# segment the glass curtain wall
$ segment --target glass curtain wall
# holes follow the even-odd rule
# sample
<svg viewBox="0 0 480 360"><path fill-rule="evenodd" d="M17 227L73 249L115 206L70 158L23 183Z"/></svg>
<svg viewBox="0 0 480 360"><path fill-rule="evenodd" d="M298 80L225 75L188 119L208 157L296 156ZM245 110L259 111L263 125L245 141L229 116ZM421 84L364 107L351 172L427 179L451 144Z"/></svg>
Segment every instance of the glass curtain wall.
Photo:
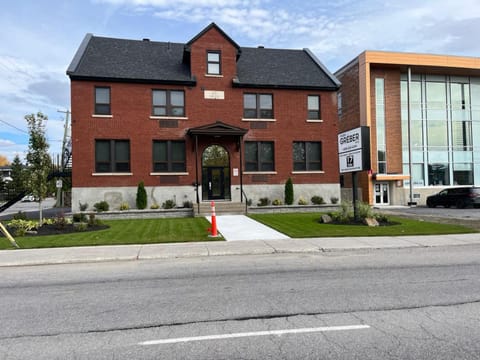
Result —
<svg viewBox="0 0 480 360"><path fill-rule="evenodd" d="M377 152L377 173L382 174L387 174L386 144L385 125L385 93L384 78L375 78L375 88L376 110L376 130Z"/></svg>
<svg viewBox="0 0 480 360"><path fill-rule="evenodd" d="M480 185L480 78L412 74L410 92L411 122L412 178L414 187L429 186ZM409 143L408 132L407 103L407 75L402 73L401 84L403 164L404 172L408 174L408 147ZM405 181L405 186L409 186L409 181Z"/></svg>

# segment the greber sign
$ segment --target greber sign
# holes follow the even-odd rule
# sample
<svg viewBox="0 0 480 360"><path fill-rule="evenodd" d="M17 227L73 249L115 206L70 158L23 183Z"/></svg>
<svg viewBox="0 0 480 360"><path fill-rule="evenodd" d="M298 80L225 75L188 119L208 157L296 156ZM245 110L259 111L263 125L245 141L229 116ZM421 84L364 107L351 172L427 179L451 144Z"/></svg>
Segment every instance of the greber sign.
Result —
<svg viewBox="0 0 480 360"><path fill-rule="evenodd" d="M339 163L340 173L354 172L368 170L370 169L370 133L368 127L363 126L338 134L338 143Z"/></svg>

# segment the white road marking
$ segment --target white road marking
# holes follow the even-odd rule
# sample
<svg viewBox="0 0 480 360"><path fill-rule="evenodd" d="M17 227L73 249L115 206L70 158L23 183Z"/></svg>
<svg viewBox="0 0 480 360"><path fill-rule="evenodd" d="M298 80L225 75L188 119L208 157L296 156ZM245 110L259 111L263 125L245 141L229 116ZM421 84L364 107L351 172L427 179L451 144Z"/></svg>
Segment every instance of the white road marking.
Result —
<svg viewBox="0 0 480 360"><path fill-rule="evenodd" d="M228 339L235 338L263 336L270 336L274 335L279 336L287 334L296 334L320 332L337 331L359 330L371 328L367 325L350 325L346 326L335 326L311 328L290 329L266 331L251 332L211 335L205 336L189 337L165 339L153 340L142 342L138 345L146 346L153 345L170 344L188 342Z"/></svg>

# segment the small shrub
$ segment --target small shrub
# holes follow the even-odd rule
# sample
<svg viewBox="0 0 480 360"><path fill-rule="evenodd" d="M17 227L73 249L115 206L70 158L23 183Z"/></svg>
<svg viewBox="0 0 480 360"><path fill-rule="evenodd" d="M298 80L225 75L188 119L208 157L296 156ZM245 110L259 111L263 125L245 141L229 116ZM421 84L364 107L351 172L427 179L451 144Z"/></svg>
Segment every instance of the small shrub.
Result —
<svg viewBox="0 0 480 360"><path fill-rule="evenodd" d="M368 204L364 202L357 202L358 217L361 219L370 218L374 218L375 216L372 207Z"/></svg>
<svg viewBox="0 0 480 360"><path fill-rule="evenodd" d="M19 211L17 213L13 215L13 219L16 220L27 220L27 216L25 212Z"/></svg>
<svg viewBox="0 0 480 360"><path fill-rule="evenodd" d="M264 197L259 199L259 203L256 205L261 206L266 206L270 205L270 199L268 197Z"/></svg>
<svg viewBox="0 0 480 360"><path fill-rule="evenodd" d="M245 202L247 202L247 206L252 206L253 201L251 200L253 199L249 199Z"/></svg>
<svg viewBox="0 0 480 360"><path fill-rule="evenodd" d="M273 200L272 205L276 206L283 205L283 204L282 200L278 199L274 199L276 200Z"/></svg>
<svg viewBox="0 0 480 360"><path fill-rule="evenodd" d="M335 222L340 223L351 223L355 221L354 215L354 211L353 206L351 202L341 202L340 210L329 214ZM368 203L361 202L357 202L357 213L359 220L363 220L367 218L374 218L378 220L379 215L376 214Z"/></svg>
<svg viewBox="0 0 480 360"><path fill-rule="evenodd" d="M330 200L332 204L337 204L339 200L339 198L335 197L331 197Z"/></svg>
<svg viewBox="0 0 480 360"><path fill-rule="evenodd" d="M94 213L90 213L89 215L89 219L88 224L90 226L94 226L97 222L97 221L96 217Z"/></svg>
<svg viewBox="0 0 480 360"><path fill-rule="evenodd" d="M122 211L129 210L130 208L128 203L126 202L122 202L120 205L119 210Z"/></svg>
<svg viewBox="0 0 480 360"><path fill-rule="evenodd" d="M94 204L94 207L97 212L108 211L109 209L109 204L105 201L101 201Z"/></svg>
<svg viewBox="0 0 480 360"><path fill-rule="evenodd" d="M72 219L74 223L78 223L82 222L86 223L87 222L87 218L85 213L75 213L74 215L73 213Z"/></svg>
<svg viewBox="0 0 480 360"><path fill-rule="evenodd" d="M25 236L28 230L29 231L33 231L37 229L38 228L38 224L36 221L19 219L13 219L8 223L8 227L13 230L13 235L16 236Z"/></svg>
<svg viewBox="0 0 480 360"><path fill-rule="evenodd" d="M53 218L44 218L43 221L42 225L53 225L55 223L55 219Z"/></svg>
<svg viewBox="0 0 480 360"><path fill-rule="evenodd" d="M329 214L334 222L341 223L349 223L353 220L354 216L353 207L351 203L349 202L342 202L339 210L335 212L329 213Z"/></svg>
<svg viewBox="0 0 480 360"><path fill-rule="evenodd" d="M144 182L142 180L138 185L137 189L136 200L136 205L138 209L145 209L147 206L147 194L144 186Z"/></svg>
<svg viewBox="0 0 480 360"><path fill-rule="evenodd" d="M285 185L285 204L290 205L292 205L294 201L294 194L293 183L290 177L286 182Z"/></svg>
<svg viewBox="0 0 480 360"><path fill-rule="evenodd" d="M379 223L384 224L390 224L392 223L388 217L387 215L383 214L376 213L375 216L376 219Z"/></svg>
<svg viewBox="0 0 480 360"><path fill-rule="evenodd" d="M54 224L56 228L56 229L60 230L64 229L67 224L68 224L68 220L65 217L64 213L62 212L63 213L58 213L56 218L54 220Z"/></svg>
<svg viewBox="0 0 480 360"><path fill-rule="evenodd" d="M79 200L79 205L80 211L86 211L88 207L88 203L86 203L82 204Z"/></svg>
<svg viewBox="0 0 480 360"><path fill-rule="evenodd" d="M166 200L162 205L162 208L165 209L171 209L176 207L176 204L174 200L168 199L170 200Z"/></svg>
<svg viewBox="0 0 480 360"><path fill-rule="evenodd" d="M303 205L301 206L305 205L308 205L308 202L302 197L300 197L298 201L298 205Z"/></svg>
<svg viewBox="0 0 480 360"><path fill-rule="evenodd" d="M74 230L77 232L82 232L87 230L88 226L89 225L83 222L80 222L75 225Z"/></svg>
<svg viewBox="0 0 480 360"><path fill-rule="evenodd" d="M313 196L311 199L312 204L316 205L320 205L325 204L325 202L323 198L324 197L318 196Z"/></svg>
<svg viewBox="0 0 480 360"><path fill-rule="evenodd" d="M150 208L151 209L158 209L161 207L156 203L155 203L151 205Z"/></svg>
<svg viewBox="0 0 480 360"><path fill-rule="evenodd" d="M183 207L186 208L193 208L193 205L192 201L184 201L183 203Z"/></svg>

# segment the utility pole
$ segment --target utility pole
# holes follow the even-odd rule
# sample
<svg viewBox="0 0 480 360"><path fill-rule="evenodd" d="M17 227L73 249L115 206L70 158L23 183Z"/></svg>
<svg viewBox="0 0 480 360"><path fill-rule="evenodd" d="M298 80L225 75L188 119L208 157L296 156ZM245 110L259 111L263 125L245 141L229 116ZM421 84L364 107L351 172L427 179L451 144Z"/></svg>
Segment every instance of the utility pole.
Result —
<svg viewBox="0 0 480 360"><path fill-rule="evenodd" d="M70 110L57 110L57 112L66 114L65 115L64 136L63 136L60 168L60 172L64 173L66 166L66 147L68 134L69 124L69 118L71 113ZM64 205L63 197L62 180L61 178L57 178L57 191L56 208Z"/></svg>

